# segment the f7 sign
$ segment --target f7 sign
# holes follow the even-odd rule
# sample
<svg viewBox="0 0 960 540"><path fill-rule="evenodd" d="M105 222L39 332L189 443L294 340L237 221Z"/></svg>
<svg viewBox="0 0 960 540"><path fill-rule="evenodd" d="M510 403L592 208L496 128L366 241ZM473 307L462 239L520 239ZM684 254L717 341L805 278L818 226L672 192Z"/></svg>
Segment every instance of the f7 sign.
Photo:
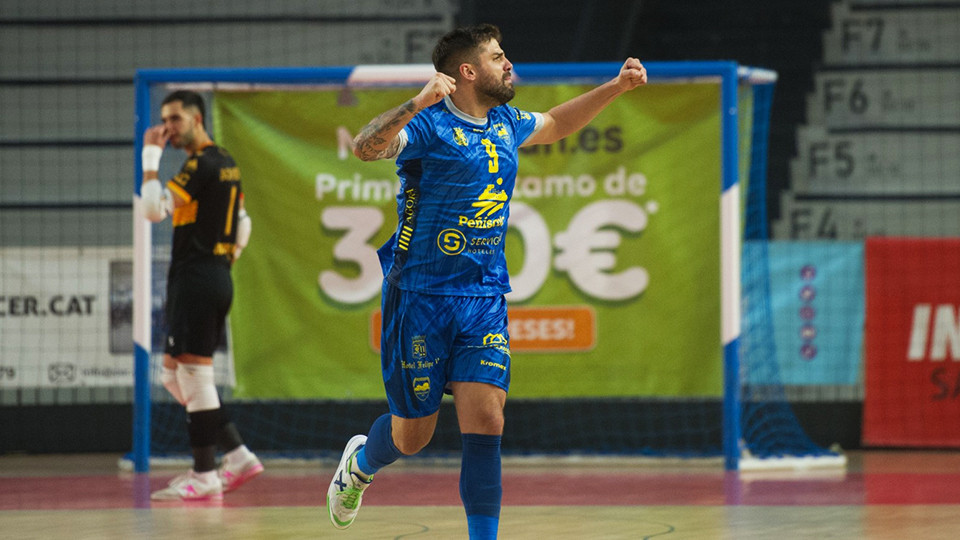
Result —
<svg viewBox="0 0 960 540"><path fill-rule="evenodd" d="M960 243L960 239L872 238L866 241L866 337L864 426L863 443L875 445L930 447L960 446L960 351Z"/></svg>

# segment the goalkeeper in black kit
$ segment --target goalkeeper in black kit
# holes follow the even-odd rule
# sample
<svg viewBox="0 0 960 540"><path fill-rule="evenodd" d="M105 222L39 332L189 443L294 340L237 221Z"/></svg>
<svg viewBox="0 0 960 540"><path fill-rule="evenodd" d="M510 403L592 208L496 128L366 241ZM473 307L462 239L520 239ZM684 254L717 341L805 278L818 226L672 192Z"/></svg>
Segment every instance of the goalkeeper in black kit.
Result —
<svg viewBox="0 0 960 540"><path fill-rule="evenodd" d="M244 210L240 171L230 154L213 142L204 127L205 109L202 97L195 92L180 90L167 95L161 106L162 124L151 127L144 134L141 206L144 216L152 222L159 222L171 214L174 231L165 310L168 325L161 378L163 385L187 410L189 439L194 461L192 469L170 481L167 487L151 494L153 500L200 500L221 499L224 492L231 491L263 471L262 463L243 443L239 433L222 408L214 380L213 355L222 334L233 295L231 267L249 240L252 223ZM188 156L179 173L163 186L157 178L161 154L168 143L187 152ZM221 466L217 468L216 455L218 444L224 453Z"/></svg>

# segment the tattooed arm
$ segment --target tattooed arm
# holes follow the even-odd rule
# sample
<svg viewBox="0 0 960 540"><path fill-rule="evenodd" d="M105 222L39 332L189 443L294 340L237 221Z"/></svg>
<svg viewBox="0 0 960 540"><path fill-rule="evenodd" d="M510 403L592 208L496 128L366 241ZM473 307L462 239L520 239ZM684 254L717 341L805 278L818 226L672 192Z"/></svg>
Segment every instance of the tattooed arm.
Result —
<svg viewBox="0 0 960 540"><path fill-rule="evenodd" d="M398 134L409 121L421 110L438 102L446 96L453 93L456 88L454 79L447 75L437 72L417 96L397 107L387 111L377 117L364 127L354 139L354 154L363 161L368 161L391 158L396 156L399 150L400 141Z"/></svg>

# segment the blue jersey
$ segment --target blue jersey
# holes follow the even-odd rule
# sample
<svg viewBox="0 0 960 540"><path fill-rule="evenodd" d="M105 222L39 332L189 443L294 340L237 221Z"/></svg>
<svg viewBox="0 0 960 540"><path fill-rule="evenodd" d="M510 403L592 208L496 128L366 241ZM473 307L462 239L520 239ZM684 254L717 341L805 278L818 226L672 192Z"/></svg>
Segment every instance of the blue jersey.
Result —
<svg viewBox="0 0 960 540"><path fill-rule="evenodd" d="M400 190L397 197L398 227L394 234L378 251L385 278L400 289L432 294L467 296L496 296L510 291L504 248L510 202L517 173L518 147L542 126L542 117L505 104L491 109L484 120L460 112L448 97L419 113L401 130L401 149L397 161Z"/></svg>

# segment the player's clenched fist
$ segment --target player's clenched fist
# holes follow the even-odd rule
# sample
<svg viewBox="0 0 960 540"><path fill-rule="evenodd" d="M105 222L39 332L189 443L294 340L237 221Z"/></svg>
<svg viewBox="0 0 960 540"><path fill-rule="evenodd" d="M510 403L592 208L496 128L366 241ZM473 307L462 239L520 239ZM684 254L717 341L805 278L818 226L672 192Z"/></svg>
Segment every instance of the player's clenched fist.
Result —
<svg viewBox="0 0 960 540"><path fill-rule="evenodd" d="M636 58L630 57L624 63L617 78L618 85L625 90L630 90L639 86L647 83L647 74L646 70L640 61Z"/></svg>
<svg viewBox="0 0 960 540"><path fill-rule="evenodd" d="M418 110L422 110L440 101L446 96L455 92L456 88L455 79L443 73L437 72L413 100Z"/></svg>

